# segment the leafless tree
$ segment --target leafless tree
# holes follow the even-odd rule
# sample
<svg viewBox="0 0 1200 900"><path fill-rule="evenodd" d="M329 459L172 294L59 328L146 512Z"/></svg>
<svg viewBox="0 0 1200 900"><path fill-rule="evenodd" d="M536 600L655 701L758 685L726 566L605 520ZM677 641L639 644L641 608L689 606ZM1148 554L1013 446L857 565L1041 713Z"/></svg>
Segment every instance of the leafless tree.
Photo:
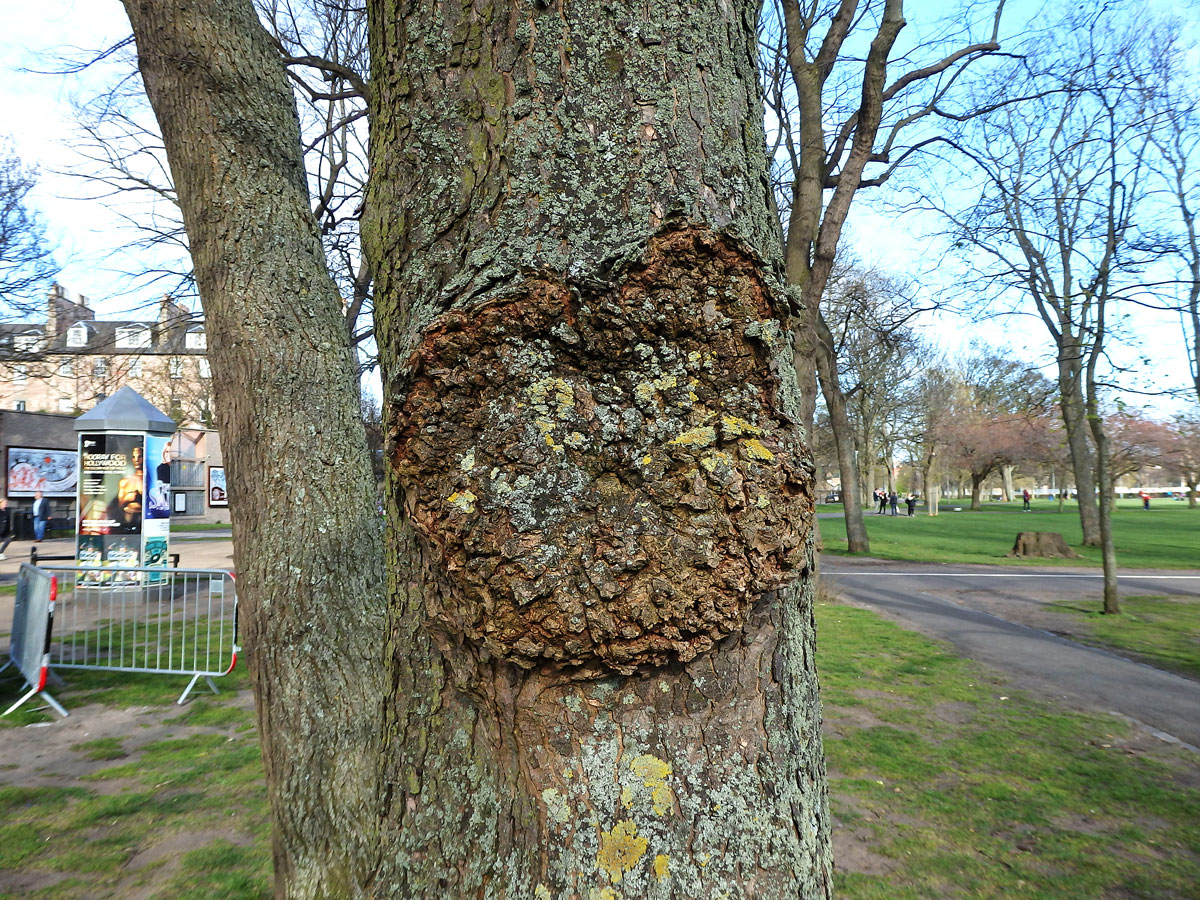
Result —
<svg viewBox="0 0 1200 900"><path fill-rule="evenodd" d="M1024 94L1026 103L998 107L992 115L970 121L948 142L959 159L969 159L974 165L955 177L959 186L925 191L924 204L942 212L953 224L953 238L970 253L978 288L993 295L1015 290L1029 299L1052 339L1057 364L1060 405L1070 445L1085 543L1102 547L1105 569L1105 611L1118 612L1114 561L1109 516L1108 440L1103 423L1104 366L1120 303L1138 303L1146 288L1146 271L1155 257L1156 239L1140 226L1146 206L1151 138L1160 123L1153 102L1158 85L1156 57L1163 44L1144 22L1122 26L1106 6L1071 13L997 85L997 95Z"/></svg>
<svg viewBox="0 0 1200 900"><path fill-rule="evenodd" d="M909 46L899 39L906 24L902 0L839 0L781 0L767 7L763 75L777 161L783 162L778 191L784 219L787 275L803 307L795 335L796 363L804 396L805 423L811 428L818 382L825 400L837 446L844 493L848 547L854 553L868 550L846 398L838 375L833 334L822 314L822 301L853 200L860 189L883 184L916 153L936 137L935 122L967 118L977 112L954 107L957 83L974 63L999 51L1003 1L982 5L970 3L947 14L946 27L916 37Z"/></svg>
<svg viewBox="0 0 1200 900"><path fill-rule="evenodd" d="M20 159L10 140L0 140L0 315L5 317L26 315L42 306L41 290L46 286L55 271L44 227L36 211L31 207L29 195L36 183L35 172Z"/></svg>

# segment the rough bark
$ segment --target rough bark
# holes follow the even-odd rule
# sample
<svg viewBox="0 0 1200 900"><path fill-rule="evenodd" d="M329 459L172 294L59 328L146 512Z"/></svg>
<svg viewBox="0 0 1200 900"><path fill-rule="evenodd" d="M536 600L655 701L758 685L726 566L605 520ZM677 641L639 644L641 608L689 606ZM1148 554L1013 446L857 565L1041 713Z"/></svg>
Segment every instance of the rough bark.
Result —
<svg viewBox="0 0 1200 900"><path fill-rule="evenodd" d="M325 268L318 230L310 212L292 96L277 54L248 2L232 0L126 0L144 82L162 131L187 231L207 324L217 412L229 478L242 629L256 695L259 727L274 823L274 852L278 894L297 897L355 897L375 863L383 791L379 782L384 674L381 636L384 622L382 544L352 358L337 292Z"/></svg>
<svg viewBox="0 0 1200 900"><path fill-rule="evenodd" d="M828 897L828 825L812 649L811 467L796 424L801 417L775 222L771 218L755 66L755 5L686 1L481 3L371 5L373 151L367 244L377 276L376 305L390 429L389 501L393 688L389 692L388 802L380 883L396 896L563 897Z"/></svg>
<svg viewBox="0 0 1200 900"><path fill-rule="evenodd" d="M982 488L983 483L986 478L988 473L981 474L973 472L970 474L971 482L971 489L970 510L979 512L982 508L981 504Z"/></svg>

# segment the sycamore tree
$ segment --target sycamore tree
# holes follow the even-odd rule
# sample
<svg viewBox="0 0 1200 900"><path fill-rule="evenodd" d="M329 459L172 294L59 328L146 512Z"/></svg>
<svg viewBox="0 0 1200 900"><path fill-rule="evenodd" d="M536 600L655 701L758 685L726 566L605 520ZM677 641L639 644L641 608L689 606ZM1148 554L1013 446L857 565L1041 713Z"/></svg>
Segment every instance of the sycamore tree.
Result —
<svg viewBox="0 0 1200 900"><path fill-rule="evenodd" d="M756 72L756 5L742 0L545 1L504 3L369 1L371 176L364 223L384 384L388 533L380 532L348 337L306 189L296 112L278 51L247 0L126 0L147 92L161 127L208 323L218 415L234 497L235 552L273 819L277 894L282 897L830 897L829 825L813 654L811 461L801 438L783 268L766 167Z"/></svg>

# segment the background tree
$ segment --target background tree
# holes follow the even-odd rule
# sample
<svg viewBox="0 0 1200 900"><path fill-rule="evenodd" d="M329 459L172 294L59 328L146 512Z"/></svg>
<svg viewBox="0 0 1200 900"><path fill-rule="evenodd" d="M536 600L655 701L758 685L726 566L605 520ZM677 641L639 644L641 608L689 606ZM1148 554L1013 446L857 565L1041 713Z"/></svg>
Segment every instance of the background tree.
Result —
<svg viewBox="0 0 1200 900"><path fill-rule="evenodd" d="M972 250L978 281L989 289L1020 290L1031 302L1053 341L1063 418L1070 446L1085 544L1100 545L1105 562L1105 611L1118 612L1113 549L1107 511L1109 507L1108 440L1103 424L1103 367L1119 302L1132 302L1145 287L1146 268L1154 257L1154 241L1139 229L1139 209L1145 209L1151 137L1159 122L1152 103L1157 89L1156 56L1162 45L1143 21L1122 30L1114 23L1108 6L1075 12L1055 31L1054 43L1035 49L1006 79L997 79L997 95L1023 94L1031 98L970 122L955 138L956 151L972 159L978 182L938 196L927 190L926 203L949 216L957 243ZM979 200L955 208L957 202L970 194Z"/></svg>
<svg viewBox="0 0 1200 900"><path fill-rule="evenodd" d="M0 316L19 318L38 313L44 309L44 293L55 271L43 224L30 203L30 193L36 185L35 172L23 163L9 140L0 138Z"/></svg>
<svg viewBox="0 0 1200 900"><path fill-rule="evenodd" d="M1197 489L1200 484L1200 416L1194 412L1190 415L1179 415L1172 424L1173 448L1170 454L1171 467L1188 487L1188 506L1194 510L1197 506Z"/></svg>
<svg viewBox="0 0 1200 900"><path fill-rule="evenodd" d="M352 362L305 186L295 114L276 50L244 0L127 0L146 87L162 128L209 325L221 429L227 440L237 555L273 814L278 892L289 897L416 896L535 897L621 891L662 896L829 897L831 867L811 622L811 466L799 439L782 272L760 132L752 3L655 1L650 12L610 2L487 5L370 3L372 175L367 211L389 438L387 592Z"/></svg>
<svg viewBox="0 0 1200 900"><path fill-rule="evenodd" d="M779 186L785 224L785 257L789 282L798 289L804 310L797 323L796 360L803 397L804 421L811 428L818 383L834 430L842 478L849 552L868 552L869 544L859 501L859 480L845 395L840 383L833 334L822 314L822 301L852 203L860 188L882 184L932 136L921 128L933 120L971 115L948 107L955 83L970 64L998 50L1002 0L981 19L973 6L954 12L943 32L892 58L905 22L902 0L841 0L835 4L807 0L783 0L768 7L766 81L769 109L778 123L777 143L784 170ZM902 73L888 72L891 63L899 63Z"/></svg>

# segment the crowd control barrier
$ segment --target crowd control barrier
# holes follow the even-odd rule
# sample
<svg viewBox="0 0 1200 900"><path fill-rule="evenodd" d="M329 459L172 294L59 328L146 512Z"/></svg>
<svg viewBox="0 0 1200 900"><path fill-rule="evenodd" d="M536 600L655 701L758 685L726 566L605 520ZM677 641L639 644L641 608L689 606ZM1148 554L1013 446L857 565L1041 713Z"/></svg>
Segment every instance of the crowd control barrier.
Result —
<svg viewBox="0 0 1200 900"><path fill-rule="evenodd" d="M51 572L23 563L18 574L17 589L15 597L8 659L0 672L15 666L30 689L2 714L12 713L35 695L41 695L52 708L65 717L68 713L45 689L49 673L50 644L58 581Z"/></svg>
<svg viewBox="0 0 1200 900"><path fill-rule="evenodd" d="M215 694L219 691L213 679L233 671L239 653L236 584L232 573L217 570L107 567L101 570L85 567L47 566L34 570L56 579L57 601L52 633L46 643L46 659L50 670L83 669L192 676L176 703L183 704L201 678Z"/></svg>

